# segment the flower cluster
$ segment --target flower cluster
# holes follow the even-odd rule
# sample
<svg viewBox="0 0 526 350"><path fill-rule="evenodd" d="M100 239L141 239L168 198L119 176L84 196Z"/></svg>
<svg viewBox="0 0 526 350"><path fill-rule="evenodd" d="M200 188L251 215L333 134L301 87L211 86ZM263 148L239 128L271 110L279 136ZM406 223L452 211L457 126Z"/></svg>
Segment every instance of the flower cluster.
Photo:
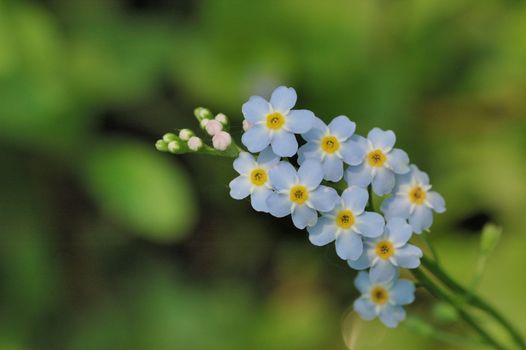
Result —
<svg viewBox="0 0 526 350"><path fill-rule="evenodd" d="M432 212L442 213L446 210L443 198L431 189L428 176L410 163L407 153L395 147L396 138L394 132L373 128L365 138L356 134L356 124L345 116L338 116L327 125L312 112L304 109L294 109L298 96L293 88L278 87L272 94L269 101L254 95L241 107L244 116L242 142L249 152L241 151L233 166L239 175L229 183L231 197L238 200L250 197L253 209L281 218L290 215L293 223L299 229L306 229L311 243L317 246L326 245L334 241L337 255L353 269L360 270L354 284L362 295L354 302L354 309L365 319L379 318L387 327L394 327L406 317L402 306L413 302L415 287L411 281L399 278L399 268L413 269L419 266L423 251L408 242L414 233L418 234L430 228L433 218ZM204 125L208 133L217 136L222 132L215 118ZM380 209L382 214L375 212L370 197L374 193L383 199ZM293 164L292 159L297 159L298 167ZM298 140L303 140L301 147Z"/></svg>

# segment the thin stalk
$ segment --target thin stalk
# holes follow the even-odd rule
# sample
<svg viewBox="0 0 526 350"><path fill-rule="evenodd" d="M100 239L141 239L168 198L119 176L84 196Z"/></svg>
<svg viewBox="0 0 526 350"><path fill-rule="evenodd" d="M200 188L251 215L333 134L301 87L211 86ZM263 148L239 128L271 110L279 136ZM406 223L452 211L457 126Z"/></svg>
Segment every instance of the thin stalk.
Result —
<svg viewBox="0 0 526 350"><path fill-rule="evenodd" d="M420 269L413 269L415 270L410 270L417 280L421 282L424 287L434 296L439 300L443 300L447 302L455 308L458 314L474 331L478 333L483 340L488 344L499 350L505 350L505 348L501 345L474 320L471 315L464 310L459 304L438 286Z"/></svg>
<svg viewBox="0 0 526 350"><path fill-rule="evenodd" d="M439 257L437 252L433 245L431 243L427 236L427 232L423 232L419 237L420 237L429 249L433 257L433 258L437 265L440 265Z"/></svg>
<svg viewBox="0 0 526 350"><path fill-rule="evenodd" d="M373 201L373 198L372 185L369 185L367 189L368 189L368 193L369 197L367 207L369 211L371 211L376 212Z"/></svg>
<svg viewBox="0 0 526 350"><path fill-rule="evenodd" d="M464 301L467 303L484 311L491 316L506 329L520 349L526 350L526 344L521 335L506 318L475 293L467 291L465 288L455 281L436 264L431 260L424 256L421 261L423 266L437 278L446 286L453 291L459 294L467 296Z"/></svg>

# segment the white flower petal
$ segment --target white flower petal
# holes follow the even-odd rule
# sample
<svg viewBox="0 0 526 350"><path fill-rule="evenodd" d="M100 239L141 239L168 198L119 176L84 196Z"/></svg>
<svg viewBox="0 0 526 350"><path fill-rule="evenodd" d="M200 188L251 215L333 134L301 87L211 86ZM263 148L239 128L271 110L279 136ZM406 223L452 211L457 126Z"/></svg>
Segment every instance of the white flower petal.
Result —
<svg viewBox="0 0 526 350"><path fill-rule="evenodd" d="M431 206L434 211L438 213L442 213L446 211L444 198L439 194L437 192L431 191L427 193L427 200Z"/></svg>
<svg viewBox="0 0 526 350"><path fill-rule="evenodd" d="M306 205L298 205L293 209L292 214L292 220L294 225L299 229L303 229L308 226L312 226L316 224L317 220L317 213L315 209L310 208Z"/></svg>
<svg viewBox="0 0 526 350"><path fill-rule="evenodd" d="M361 294L365 294L369 293L371 286L370 278L368 273L364 271L360 271L354 281L354 283L355 287L359 290Z"/></svg>
<svg viewBox="0 0 526 350"><path fill-rule="evenodd" d="M268 212L267 199L273 192L269 189L265 187L256 187L252 193L251 196L251 204L253 208L257 211L262 212Z"/></svg>
<svg viewBox="0 0 526 350"><path fill-rule="evenodd" d="M300 183L305 186L309 189L313 189L317 188L323 179L323 171L321 163L319 161L312 159L306 159L303 163L298 170L298 175Z"/></svg>
<svg viewBox="0 0 526 350"><path fill-rule="evenodd" d="M315 117L314 113L308 110L292 110L286 117L286 121L285 128L296 134L302 134L307 132L311 130L315 122Z"/></svg>
<svg viewBox="0 0 526 350"><path fill-rule="evenodd" d="M372 238L379 237L384 231L384 224L385 226L384 218L380 214L373 212L364 212L364 213L356 217L356 221L354 226L357 231L364 236Z"/></svg>
<svg viewBox="0 0 526 350"><path fill-rule="evenodd" d="M387 220L394 217L407 218L411 215L410 214L411 204L407 197L399 195L397 196L395 195L384 200L381 206L381 210L384 214Z"/></svg>
<svg viewBox="0 0 526 350"><path fill-rule="evenodd" d="M230 196L235 199L240 200L246 198L250 193L251 188L251 184L247 177L245 176L238 176L229 183L230 191Z"/></svg>
<svg viewBox="0 0 526 350"><path fill-rule="evenodd" d="M349 185L355 185L366 188L371 182L373 178L372 168L363 162L357 166L349 166L346 171L344 176L346 181Z"/></svg>
<svg viewBox="0 0 526 350"><path fill-rule="evenodd" d="M391 290L389 291L391 299L398 305L405 305L410 304L414 301L415 297L415 285L411 281L403 279L398 279L400 280L396 281Z"/></svg>
<svg viewBox="0 0 526 350"><path fill-rule="evenodd" d="M369 197L368 191L363 188L353 185L344 190L341 197L344 203L344 207L352 211L354 215L360 215L364 210L367 204Z"/></svg>
<svg viewBox="0 0 526 350"><path fill-rule="evenodd" d="M385 195L389 193L393 190L395 183L395 176L393 172L385 167L377 168L377 171L372 182L372 186L373 190L377 195L381 196Z"/></svg>
<svg viewBox="0 0 526 350"><path fill-rule="evenodd" d="M270 214L277 217L284 217L290 214L292 208L292 204L289 199L289 196L285 194L273 193L267 198L266 203Z"/></svg>
<svg viewBox="0 0 526 350"><path fill-rule="evenodd" d="M404 174L410 171L409 164L409 158L406 152L400 149L395 148L390 151L387 155L386 165L396 174Z"/></svg>
<svg viewBox="0 0 526 350"><path fill-rule="evenodd" d="M406 244L411 237L413 232L411 225L409 225L405 219L397 217L388 220L386 226L387 230L389 234L388 237L396 247L400 247Z"/></svg>
<svg viewBox="0 0 526 350"><path fill-rule="evenodd" d="M242 142L247 148L251 153L257 153L265 149L269 145L271 138L269 130L265 126L261 125L255 125L247 130L242 136Z"/></svg>
<svg viewBox="0 0 526 350"><path fill-rule="evenodd" d="M295 168L289 163L285 161L281 161L273 168L269 172L269 177L272 185L275 189L280 190L287 190L297 182L298 180L297 174Z"/></svg>
<svg viewBox="0 0 526 350"><path fill-rule="evenodd" d="M406 313L404 309L400 306L386 305L380 312L379 316L381 321L385 325L390 328L395 328L401 321L405 319Z"/></svg>
<svg viewBox="0 0 526 350"><path fill-rule="evenodd" d="M337 182L341 180L343 176L343 161L335 155L327 155L323 161L322 164L324 176L324 179L328 181Z"/></svg>
<svg viewBox="0 0 526 350"><path fill-rule="evenodd" d="M358 298L353 304L353 309L365 320L369 321L373 319L377 316L376 314L375 305L369 299L363 298Z"/></svg>
<svg viewBox="0 0 526 350"><path fill-rule="evenodd" d="M309 239L311 243L317 246L323 246L335 240L336 236L337 227L334 220L330 219L326 217L321 217L314 226L308 228L309 235Z"/></svg>
<svg viewBox="0 0 526 350"><path fill-rule="evenodd" d="M252 96L247 102L243 104L242 108L242 112L246 120L248 120L251 124L255 124L259 121L263 120L270 111L270 106L266 100L259 96Z"/></svg>
<svg viewBox="0 0 526 350"><path fill-rule="evenodd" d="M368 134L367 138L372 144L374 149L380 149L385 152L389 152L395 144L396 138L394 132L390 130L384 131L378 128L373 128Z"/></svg>
<svg viewBox="0 0 526 350"><path fill-rule="evenodd" d="M356 124L354 122L350 121L348 117L342 115L333 119L328 126L331 135L336 136L341 142L346 140L354 134L356 128Z"/></svg>
<svg viewBox="0 0 526 350"><path fill-rule="evenodd" d="M246 152L240 152L238 158L235 159L233 163L233 168L240 174L246 175L250 173L255 167L256 163L253 157L250 153Z"/></svg>
<svg viewBox="0 0 526 350"><path fill-rule="evenodd" d="M432 211L431 209L423 205L418 205L420 206L416 206L415 210L409 218L409 223L413 228L414 233L420 233L424 230L428 229L432 224L433 220Z"/></svg>
<svg viewBox="0 0 526 350"><path fill-rule="evenodd" d="M297 100L297 96L296 92L293 88L289 88L284 86L280 86L274 90L271 96L270 103L274 111L278 111L284 114L286 114L289 110L293 108Z"/></svg>
<svg viewBox="0 0 526 350"><path fill-rule="evenodd" d="M350 230L346 230L340 234L337 238L335 243L337 255L344 260L355 260L359 258L363 251L363 245L361 237L357 234Z"/></svg>
<svg viewBox="0 0 526 350"><path fill-rule="evenodd" d="M319 186L316 190L309 192L309 202L312 207L317 210L321 212L327 212L333 210L339 201L339 197L336 191L332 188L325 186Z"/></svg>

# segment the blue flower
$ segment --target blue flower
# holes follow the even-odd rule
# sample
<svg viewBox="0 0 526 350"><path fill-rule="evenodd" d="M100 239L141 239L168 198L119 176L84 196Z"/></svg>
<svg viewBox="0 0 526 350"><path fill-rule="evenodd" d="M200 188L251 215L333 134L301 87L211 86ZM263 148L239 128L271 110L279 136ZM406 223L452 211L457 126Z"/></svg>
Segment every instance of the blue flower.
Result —
<svg viewBox="0 0 526 350"><path fill-rule="evenodd" d="M393 278L389 280L380 280L374 278L366 272L362 271L357 276L354 283L356 288L360 291L361 295L353 304L353 308L363 319L370 320L379 317L383 324L390 328L396 327L398 323L405 319L406 313L402 306L403 305L411 304L414 300L415 286L411 281L404 279L398 279L397 275Z"/></svg>
<svg viewBox="0 0 526 350"><path fill-rule="evenodd" d="M392 218L387 221L384 234L379 237L365 240L365 248L361 256L356 260L348 260L349 266L355 269L362 270L370 267L370 274L372 279L379 280L386 280L392 278L396 273L398 268L407 268L412 269L419 266L422 255L422 251L417 247L411 244L407 243L412 234L412 227L407 223L405 219L397 218Z"/></svg>
<svg viewBox="0 0 526 350"><path fill-rule="evenodd" d="M432 225L433 219L432 211L439 213L445 212L445 202L442 196L436 192L430 191L431 187L428 175L424 172L420 171L415 165L411 165L410 172L397 177L397 184L392 196L386 199L381 205L381 209L387 219L393 217L407 218L415 233L420 233L424 230L426 230Z"/></svg>
<svg viewBox="0 0 526 350"><path fill-rule="evenodd" d="M305 159L316 159L321 161L324 173L324 180L337 182L343 178L343 162L352 165L358 165L362 162L365 155L365 149L362 144L352 137L357 125L345 116L338 116L332 120L328 126L324 122L317 118L313 127L310 131L301 136L308 142L298 150L298 161L301 165Z"/></svg>
<svg viewBox="0 0 526 350"><path fill-rule="evenodd" d="M257 211L264 212L268 212L266 201L269 195L273 193L268 173L271 168L278 164L280 158L274 154L269 147L260 153L256 161L252 155L246 152L241 152L233 164L234 168L240 175L229 183L231 197L238 200L243 199L250 195L252 207Z"/></svg>
<svg viewBox="0 0 526 350"><path fill-rule="evenodd" d="M356 260L361 256L363 248L362 237L377 237L383 233L385 224L382 216L377 213L363 211L368 201L368 193L365 189L355 186L351 186L343 192L341 198L338 202L337 206L331 212L322 214L316 225L308 228L309 235L309 239L314 245L321 246L329 243L335 240L336 250L339 257L345 260L350 259Z"/></svg>
<svg viewBox="0 0 526 350"><path fill-rule="evenodd" d="M403 174L409 171L408 165L409 161L408 155L403 151L399 149L393 148L396 140L395 134L391 131L384 131L378 128L374 128L368 134L367 139L359 138L366 150L363 162L357 166L350 166L345 173L346 182L350 185L357 185L361 187L366 187L372 183L373 190L376 194L381 196L390 193L395 185L395 174Z"/></svg>
<svg viewBox="0 0 526 350"><path fill-rule="evenodd" d="M310 111L306 110L292 110L296 102L297 96L294 89L281 86L274 90L269 103L264 98L257 96L252 96L242 107L242 111L245 118L251 126L242 136L242 142L248 149L252 153L260 152L270 144L274 153L283 157L292 157L297 151L298 147L298 143L294 134L301 134L310 130L314 122L315 115Z"/></svg>
<svg viewBox="0 0 526 350"><path fill-rule="evenodd" d="M298 171L288 162L283 161L270 170L269 177L276 192L267 197L267 203L270 213L277 217L283 217L291 214L294 225L300 229L316 224L318 218L317 211L324 212L332 210L337 203L339 199L337 192L332 188L320 185L323 178L323 171L320 163L314 160L307 160L300 167Z"/></svg>

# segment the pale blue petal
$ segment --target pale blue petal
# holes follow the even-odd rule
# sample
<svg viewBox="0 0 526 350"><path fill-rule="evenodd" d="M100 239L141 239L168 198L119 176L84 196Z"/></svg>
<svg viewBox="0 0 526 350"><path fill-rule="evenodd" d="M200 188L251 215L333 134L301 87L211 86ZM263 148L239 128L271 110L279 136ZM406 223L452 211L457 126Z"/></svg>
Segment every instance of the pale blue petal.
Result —
<svg viewBox="0 0 526 350"><path fill-rule="evenodd" d="M233 168L240 174L246 175L251 172L256 165L256 163L253 157L250 153L246 152L240 152L238 158L235 159L233 163Z"/></svg>
<svg viewBox="0 0 526 350"><path fill-rule="evenodd" d="M413 180L411 171L407 172L409 173L401 174L397 174L396 177L396 183L394 188L393 191L395 194L399 192L402 186L406 186L411 184Z"/></svg>
<svg viewBox="0 0 526 350"><path fill-rule="evenodd" d="M306 205L300 205L296 206L292 212L292 220L294 225L299 229L303 229L308 226L312 226L316 224L317 220L317 213L314 209L310 208Z"/></svg>
<svg viewBox="0 0 526 350"><path fill-rule="evenodd" d="M386 305L380 312L380 319L387 327L391 328L395 328L400 322L404 320L406 316L405 310L400 306Z"/></svg>
<svg viewBox="0 0 526 350"><path fill-rule="evenodd" d="M373 178L372 169L371 167L366 165L363 161L361 165L355 166L349 166L345 173L345 179L349 186L351 185L355 185L366 188L371 182Z"/></svg>
<svg viewBox="0 0 526 350"><path fill-rule="evenodd" d="M320 161L321 161L322 155L319 145L314 143L307 143L303 145L298 149L298 164L302 164L306 159L314 159Z"/></svg>
<svg viewBox="0 0 526 350"><path fill-rule="evenodd" d="M380 259L377 263L372 266L370 270L370 278L372 282L387 282L391 280L396 276L397 268L391 264L388 260L384 260Z"/></svg>
<svg viewBox="0 0 526 350"><path fill-rule="evenodd" d="M415 210L409 219L409 223L413 228L414 233L421 233L422 231L427 229L431 226L433 221L432 210L424 205L419 205L421 206L416 206Z"/></svg>
<svg viewBox="0 0 526 350"><path fill-rule="evenodd" d="M265 149L269 144L271 139L269 130L265 126L261 125L255 125L248 129L242 136L242 142L247 148L251 153L256 153L261 151Z"/></svg>
<svg viewBox="0 0 526 350"><path fill-rule="evenodd" d="M414 301L415 297L415 285L411 281L404 279L400 279L395 283L390 291L389 291L391 299L398 305L405 305L410 304Z"/></svg>
<svg viewBox="0 0 526 350"><path fill-rule="evenodd" d="M246 198L250 193L251 188L251 184L247 177L245 176L239 176L234 179L229 183L230 191L230 196L233 198L238 200Z"/></svg>
<svg viewBox="0 0 526 350"><path fill-rule="evenodd" d="M270 168L276 165L277 165L280 160L280 157L275 154L272 150L271 147L268 147L262 151L259 155L257 159L258 164L267 168Z"/></svg>
<svg viewBox="0 0 526 350"><path fill-rule="evenodd" d="M396 252L394 258L397 263L400 267L405 268L412 269L418 267L420 264L420 259L422 256L422 251L417 247L411 244L408 244L400 248L396 248Z"/></svg>
<svg viewBox="0 0 526 350"><path fill-rule="evenodd" d="M243 104L242 108L242 112L244 116L250 123L254 124L259 121L263 120L270 111L270 106L266 100L259 96L252 96L247 102Z"/></svg>
<svg viewBox="0 0 526 350"><path fill-rule="evenodd" d="M380 214L373 212L364 212L364 213L356 217L355 222L354 228L361 234L366 237L374 238L380 236L384 231L385 224L384 219Z"/></svg>
<svg viewBox="0 0 526 350"><path fill-rule="evenodd" d="M344 260L355 260L359 258L363 251L363 245L361 237L350 229L340 233L335 242L337 255Z"/></svg>
<svg viewBox="0 0 526 350"><path fill-rule="evenodd" d="M322 164L324 176L324 179L328 181L337 182L341 180L343 176L343 161L335 155L327 155L323 161Z"/></svg>
<svg viewBox="0 0 526 350"><path fill-rule="evenodd" d="M323 246L335 240L337 228L334 220L326 217L321 217L314 226L308 228L309 235L309 239L311 243L317 246Z"/></svg>
<svg viewBox="0 0 526 350"><path fill-rule="evenodd" d="M409 164L409 158L406 152L400 149L395 148L390 151L387 155L387 160L386 164L394 173L399 174L404 174L410 171Z"/></svg>
<svg viewBox="0 0 526 350"><path fill-rule="evenodd" d="M315 122L315 116L313 112L309 110L293 110L289 112L286 118L286 122L285 127L292 132L296 134L302 134L307 132L311 130Z"/></svg>
<svg viewBox="0 0 526 350"><path fill-rule="evenodd" d="M342 156L343 160L348 164L354 166L361 164L364 160L366 153L366 149L362 143L356 141L352 138L342 143L341 147L339 151Z"/></svg>
<svg viewBox="0 0 526 350"><path fill-rule="evenodd" d="M387 230L389 234L389 239L396 247L400 247L406 244L411 237L413 232L411 225L409 225L405 219L397 217L388 220L386 226Z"/></svg>
<svg viewBox="0 0 526 350"><path fill-rule="evenodd" d="M370 263L369 254L368 254L366 249L363 249L362 253L358 259L354 260L347 260L348 265L352 268L358 270L362 270L366 269L370 267Z"/></svg>
<svg viewBox="0 0 526 350"><path fill-rule="evenodd" d="M356 128L356 124L348 119L346 116L341 115L333 119L328 126L331 135L336 136L340 142L344 141L350 137L354 134Z"/></svg>
<svg viewBox="0 0 526 350"><path fill-rule="evenodd" d="M381 210L384 214L387 219L396 217L405 218L409 218L410 214L411 205L408 199L404 196L399 195L395 195L384 200L381 206Z"/></svg>
<svg viewBox="0 0 526 350"><path fill-rule="evenodd" d="M371 286L370 278L368 273L364 271L360 271L354 281L354 286L358 289L361 294L365 294L369 293Z"/></svg>
<svg viewBox="0 0 526 350"><path fill-rule="evenodd" d="M410 166L411 170L411 176L417 180L417 181L423 185L429 185L429 176L424 172L420 170L419 169L416 165L412 165Z"/></svg>
<svg viewBox="0 0 526 350"><path fill-rule="evenodd" d="M427 193L427 200L432 207L434 211L438 213L442 213L446 211L444 198L439 194L437 192L431 191Z"/></svg>
<svg viewBox="0 0 526 350"><path fill-rule="evenodd" d="M351 210L355 216L359 215L363 212L365 207L367 204L369 197L367 190L357 186L351 186L344 190L341 197L343 201L345 208Z"/></svg>
<svg viewBox="0 0 526 350"><path fill-rule="evenodd" d="M306 187L311 190L317 188L323 179L323 171L321 163L319 161L312 159L306 159L300 167L298 171L298 175L300 183Z"/></svg>
<svg viewBox="0 0 526 350"><path fill-rule="evenodd" d="M358 298L353 304L353 309L365 320L369 321L373 319L377 316L376 314L375 305L369 299L363 298Z"/></svg>
<svg viewBox="0 0 526 350"><path fill-rule="evenodd" d="M395 144L396 138L394 132L390 130L384 131L378 128L373 128L368 134L367 138L372 144L374 149L380 149L385 152L389 152Z"/></svg>
<svg viewBox="0 0 526 350"><path fill-rule="evenodd" d="M273 168L269 172L269 176L272 186L279 191L280 190L287 190L297 182L298 180L297 174L295 168L289 163L285 161L281 161Z"/></svg>
<svg viewBox="0 0 526 350"><path fill-rule="evenodd" d="M325 186L319 186L317 189L309 193L310 197L309 198L309 204L315 209L321 212L327 212L332 210L339 202L339 197L335 189Z"/></svg>
<svg viewBox="0 0 526 350"><path fill-rule="evenodd" d="M281 157L292 157L297 151L298 147L298 143L294 134L286 131L281 131L274 134L272 138L271 143L272 149L275 154Z"/></svg>
<svg viewBox="0 0 526 350"><path fill-rule="evenodd" d="M288 215L291 213L292 205L287 194L272 193L272 194L268 196L266 203L270 214L277 217L283 217Z"/></svg>
<svg viewBox="0 0 526 350"><path fill-rule="evenodd" d="M268 212L267 199L271 194L273 194L272 190L262 186L263 187L256 187L252 193L251 196L251 204L253 208L257 211L262 212Z"/></svg>
<svg viewBox="0 0 526 350"><path fill-rule="evenodd" d="M380 196L386 195L392 191L394 187L395 183L395 176L393 172L386 168L382 167L377 169L377 171L372 182L372 188L375 193Z"/></svg>
<svg viewBox="0 0 526 350"><path fill-rule="evenodd" d="M280 86L274 90L271 96L270 103L275 111L280 111L278 112L286 113L293 108L296 102L297 98L296 91L292 88L288 88L284 86Z"/></svg>
<svg viewBox="0 0 526 350"><path fill-rule="evenodd" d="M316 117L314 117L312 127L308 132L302 133L302 138L308 142L319 142L321 138L325 135L328 130L328 128L322 120Z"/></svg>

